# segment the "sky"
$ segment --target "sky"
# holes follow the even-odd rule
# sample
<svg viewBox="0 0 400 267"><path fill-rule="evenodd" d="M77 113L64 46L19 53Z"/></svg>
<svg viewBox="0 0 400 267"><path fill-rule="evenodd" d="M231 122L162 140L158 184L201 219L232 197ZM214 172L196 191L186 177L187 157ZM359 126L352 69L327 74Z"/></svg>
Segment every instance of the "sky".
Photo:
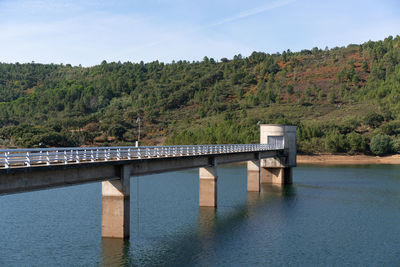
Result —
<svg viewBox="0 0 400 267"><path fill-rule="evenodd" d="M315 47L322 48L364 43L370 40L381 40L390 35L395 36L400 34L400 0L245 0L121 0L117 1L91 0L0 0L0 62L19 63L33 62L91 66L99 64L104 60L109 61L150 62L156 60L167 62L182 60L202 60L204 56L218 60L224 57L230 58L238 54L248 56L254 51L270 53L281 52L285 50L298 51Z"/></svg>

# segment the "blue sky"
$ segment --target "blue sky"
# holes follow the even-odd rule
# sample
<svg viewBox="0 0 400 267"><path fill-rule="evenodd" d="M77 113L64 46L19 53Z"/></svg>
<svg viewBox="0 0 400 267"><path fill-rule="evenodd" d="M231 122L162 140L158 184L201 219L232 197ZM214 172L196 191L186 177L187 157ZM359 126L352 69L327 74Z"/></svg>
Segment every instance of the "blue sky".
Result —
<svg viewBox="0 0 400 267"><path fill-rule="evenodd" d="M289 49L296 51L304 49L344 46L350 43L361 43L371 40L379 40L391 35L395 36L400 34L400 0L365 0L361 1L343 0L330 1L304 0L230 0L203 0L199 1L179 0L143 0L119 1L87 0L83 1L69 0L0 0L0 62L22 62L59 63L88 66L99 64L102 60L113 61L149 62L155 60L170 62L174 60L201 60L205 55L218 60L223 57L232 58L235 54L249 55L254 51L273 53Z"/></svg>

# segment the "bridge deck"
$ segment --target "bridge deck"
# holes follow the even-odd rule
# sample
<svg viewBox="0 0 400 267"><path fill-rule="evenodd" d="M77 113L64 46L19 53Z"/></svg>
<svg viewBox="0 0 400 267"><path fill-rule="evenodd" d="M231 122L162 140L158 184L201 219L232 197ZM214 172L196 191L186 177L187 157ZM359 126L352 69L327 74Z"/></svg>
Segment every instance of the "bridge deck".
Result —
<svg viewBox="0 0 400 267"><path fill-rule="evenodd" d="M126 160L148 158L165 158L204 155L264 151L274 150L283 148L276 145L260 144L231 144L227 145L197 145L175 146L155 146L133 147L97 147L75 148L59 148L37 149L0 149L0 169L27 167L43 165L48 166L52 165L81 163L88 162L97 162L117 160Z"/></svg>
<svg viewBox="0 0 400 267"><path fill-rule="evenodd" d="M121 166L126 165L131 165L131 175L134 176L210 166L214 160L218 164L223 164L272 157L284 154L283 148L264 144L252 144L248 145L212 145L153 147L127 147L83 148L34 149L0 150L3 155L0 159L0 164L4 164L0 169L0 194L6 194L79 184L108 180L119 179Z"/></svg>

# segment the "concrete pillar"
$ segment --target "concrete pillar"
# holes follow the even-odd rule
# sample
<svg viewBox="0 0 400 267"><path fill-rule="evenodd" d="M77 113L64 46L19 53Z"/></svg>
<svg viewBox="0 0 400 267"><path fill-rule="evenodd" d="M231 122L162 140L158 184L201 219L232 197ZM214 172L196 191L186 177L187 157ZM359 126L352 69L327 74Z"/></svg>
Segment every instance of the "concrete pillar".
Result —
<svg viewBox="0 0 400 267"><path fill-rule="evenodd" d="M119 238L128 239L130 230L130 170L130 165L125 165L120 167L120 180L104 181L102 183L102 237Z"/></svg>
<svg viewBox="0 0 400 267"><path fill-rule="evenodd" d="M260 160L254 160L250 161L247 161L247 191L254 192L260 192Z"/></svg>
<svg viewBox="0 0 400 267"><path fill-rule="evenodd" d="M292 184L292 168L290 167L283 167L281 168L261 168L261 183L272 184Z"/></svg>
<svg viewBox="0 0 400 267"><path fill-rule="evenodd" d="M217 205L217 180L218 176L217 175L216 164L213 164L213 166L207 167L199 168L199 206L202 207L216 207Z"/></svg>

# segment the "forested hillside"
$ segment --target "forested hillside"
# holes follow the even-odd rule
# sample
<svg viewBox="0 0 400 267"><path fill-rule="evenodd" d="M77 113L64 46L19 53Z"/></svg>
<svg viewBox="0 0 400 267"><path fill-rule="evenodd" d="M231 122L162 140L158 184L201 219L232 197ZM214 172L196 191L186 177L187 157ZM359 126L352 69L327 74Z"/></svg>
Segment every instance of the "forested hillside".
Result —
<svg viewBox="0 0 400 267"><path fill-rule="evenodd" d="M115 145L131 145L137 140L137 117L141 117L143 144L258 143L258 123L285 123L298 125L298 150L304 153L335 152L385 154L400 152L400 36L380 41L329 49L315 48L294 53L289 50L271 55L256 51L248 57L236 56L232 59L223 58L218 60L206 57L200 62L179 61L166 64L157 61L149 63L112 62L90 67L31 63L27 64L0 64L0 147L13 147Z"/></svg>

